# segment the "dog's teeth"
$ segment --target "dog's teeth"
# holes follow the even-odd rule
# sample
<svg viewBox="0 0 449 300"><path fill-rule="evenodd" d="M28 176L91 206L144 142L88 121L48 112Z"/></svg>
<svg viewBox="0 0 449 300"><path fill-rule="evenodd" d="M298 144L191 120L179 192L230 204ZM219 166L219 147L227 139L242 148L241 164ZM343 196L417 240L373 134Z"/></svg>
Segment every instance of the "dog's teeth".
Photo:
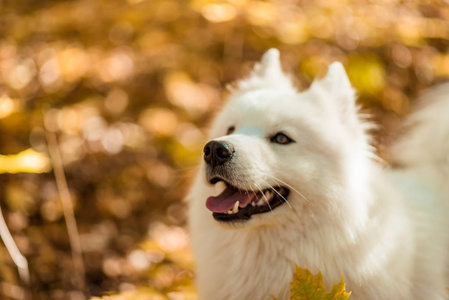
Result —
<svg viewBox="0 0 449 300"><path fill-rule="evenodd" d="M263 206L265 203L266 202L262 199L261 199L257 202L257 206Z"/></svg>
<svg viewBox="0 0 449 300"><path fill-rule="evenodd" d="M233 209L232 210L233 213L237 213L239 210L239 201L237 201L234 205Z"/></svg>
<svg viewBox="0 0 449 300"><path fill-rule="evenodd" d="M251 202L251 204L254 208L256 205L256 203L255 202Z"/></svg>
<svg viewBox="0 0 449 300"><path fill-rule="evenodd" d="M225 213L229 214L233 214L232 210L230 210Z"/></svg>

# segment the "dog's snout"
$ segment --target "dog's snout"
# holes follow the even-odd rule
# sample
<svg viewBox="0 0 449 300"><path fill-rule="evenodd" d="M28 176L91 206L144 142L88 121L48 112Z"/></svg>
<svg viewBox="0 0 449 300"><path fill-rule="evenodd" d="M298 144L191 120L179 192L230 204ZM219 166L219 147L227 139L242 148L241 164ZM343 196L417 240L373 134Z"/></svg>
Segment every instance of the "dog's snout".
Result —
<svg viewBox="0 0 449 300"><path fill-rule="evenodd" d="M204 150L204 158L205 162L213 167L217 165L220 165L225 163L231 159L233 155L234 151L232 144L226 142L210 141L205 145Z"/></svg>

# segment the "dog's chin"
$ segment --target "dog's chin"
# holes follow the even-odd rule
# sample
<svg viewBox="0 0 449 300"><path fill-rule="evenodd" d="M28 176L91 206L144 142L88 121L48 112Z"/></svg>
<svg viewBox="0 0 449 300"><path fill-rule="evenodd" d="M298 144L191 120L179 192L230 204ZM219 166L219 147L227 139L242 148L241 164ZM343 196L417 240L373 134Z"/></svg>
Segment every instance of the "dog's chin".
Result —
<svg viewBox="0 0 449 300"><path fill-rule="evenodd" d="M255 221L263 219L266 214L274 213L279 207L288 203L288 197L290 193L288 188L281 186L273 186L263 187L257 190L245 190L241 189L227 181L221 178L215 177L208 181L212 184L216 184L223 181L226 187L222 193L216 197L208 197L208 203L214 203L214 205L209 204L208 207L211 212L214 219L218 222L227 227L230 225L237 228L249 225ZM219 209L218 206L221 206L220 201L228 203L228 207ZM232 204L232 208L225 210Z"/></svg>

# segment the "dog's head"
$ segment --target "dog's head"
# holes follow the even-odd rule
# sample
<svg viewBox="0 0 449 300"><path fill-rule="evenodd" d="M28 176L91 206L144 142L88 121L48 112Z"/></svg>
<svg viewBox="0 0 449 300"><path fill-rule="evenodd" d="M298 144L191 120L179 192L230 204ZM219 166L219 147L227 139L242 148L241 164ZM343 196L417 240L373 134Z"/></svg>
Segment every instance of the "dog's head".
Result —
<svg viewBox="0 0 449 300"><path fill-rule="evenodd" d="M314 82L308 90L300 93L294 88L290 78L282 72L278 50L272 49L266 53L249 78L238 83L237 88L232 91L229 101L217 117L210 130L210 140L204 147L204 158L201 168L204 185L211 187L210 194L203 199L194 199L203 202L217 221L227 224L265 224L287 220L289 216L300 217L307 223L307 218L320 218L320 214L340 204L330 203L328 195L333 195L332 199L345 196L346 191L357 189L357 180L363 180L366 176L358 165L366 155L368 146L364 123L359 120L355 103L355 95L343 67L340 63L332 63L325 77ZM213 187L222 186L213 196ZM308 210L307 217L303 215Z"/></svg>

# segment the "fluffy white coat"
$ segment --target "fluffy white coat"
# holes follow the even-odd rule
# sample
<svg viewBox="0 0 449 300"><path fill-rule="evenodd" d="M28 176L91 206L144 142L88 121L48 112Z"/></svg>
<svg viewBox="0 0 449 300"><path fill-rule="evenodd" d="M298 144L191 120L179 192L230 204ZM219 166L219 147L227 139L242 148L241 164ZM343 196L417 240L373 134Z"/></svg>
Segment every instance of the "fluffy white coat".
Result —
<svg viewBox="0 0 449 300"><path fill-rule="evenodd" d="M303 92L296 91L288 77L282 71L277 50L271 49L266 53L249 78L238 83L226 105L217 116L210 130L210 140L225 141L234 145L236 155L231 175L239 179L234 184L240 189L255 191L268 186L284 185L290 189L288 202L267 213L253 215L250 220L243 222L221 223L216 221L204 204L209 196L220 194L223 185L210 183L206 180L204 160L188 196L191 242L196 263L199 294L202 300L219 300L270 299L274 296L282 300L289 299L290 282L296 265L315 273L321 270L327 289L344 277L351 300L449 299L449 257L448 194L449 188L449 85L439 87L423 98L429 103L410 118L408 131L392 150L400 168L381 168L372 158L367 131L369 126L358 113L354 92L341 63L332 63L325 78L315 81L309 89ZM269 137L279 131L288 133L295 143L281 145L271 142ZM236 129L232 134L226 134L231 125Z"/></svg>

